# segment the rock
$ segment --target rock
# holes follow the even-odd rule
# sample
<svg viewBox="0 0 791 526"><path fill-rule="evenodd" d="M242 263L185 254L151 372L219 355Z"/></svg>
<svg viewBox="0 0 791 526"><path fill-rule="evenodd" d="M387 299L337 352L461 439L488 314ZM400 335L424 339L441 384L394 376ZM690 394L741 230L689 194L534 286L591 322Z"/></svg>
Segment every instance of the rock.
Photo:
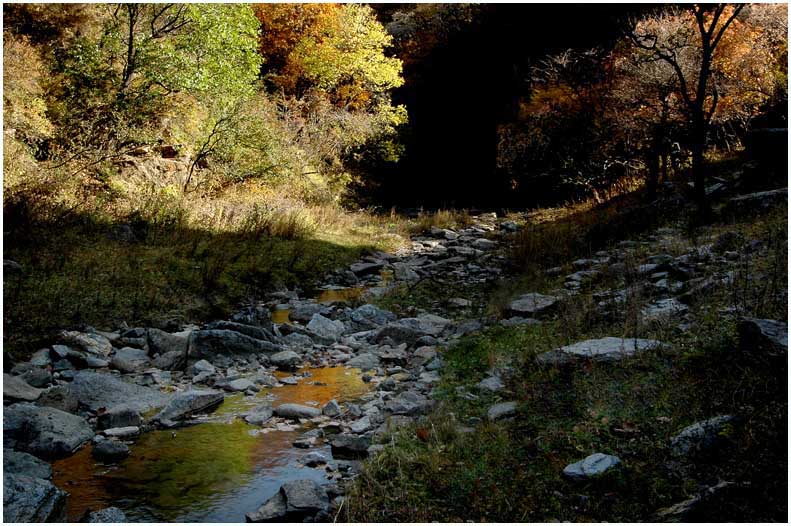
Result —
<svg viewBox="0 0 791 526"><path fill-rule="evenodd" d="M585 359L600 362L614 362L643 351L662 348L665 344L656 340L638 339L631 338L627 339L612 337L604 337L606 338L588 340L562 347L555 351L546 352L537 356L538 363L545 365L561 365L580 359Z"/></svg>
<svg viewBox="0 0 791 526"><path fill-rule="evenodd" d="M777 205L787 204L788 200L787 193L787 187L774 190L760 192L738 196L730 199L726 205L724 213L736 214L745 213L753 214L762 210L765 210Z"/></svg>
<svg viewBox="0 0 791 526"><path fill-rule="evenodd" d="M85 333L74 331L65 331L60 334L60 339L67 344L78 348L90 354L101 357L108 357L112 351L112 346L110 341L104 336L94 333Z"/></svg>
<svg viewBox="0 0 791 526"><path fill-rule="evenodd" d="M373 340L379 343L388 337L397 344L403 343L412 344L416 343L418 339L424 336L438 337L452 321L435 315L426 314L415 318L403 318L390 323L378 331Z"/></svg>
<svg viewBox="0 0 791 526"><path fill-rule="evenodd" d="M708 522L706 514L706 509L709 503L714 500L723 497L723 494L739 486L733 482L721 481L717 484L706 488L693 497L663 509L658 510L652 519L658 522L699 522L703 523Z"/></svg>
<svg viewBox="0 0 791 526"><path fill-rule="evenodd" d="M105 463L115 463L125 458L130 454L130 450L124 443L114 440L109 439L100 441L93 446L92 455L95 459Z"/></svg>
<svg viewBox="0 0 791 526"><path fill-rule="evenodd" d="M93 511L87 514L84 522L93 523L124 523L128 522L127 518L123 511L116 507L110 507L96 511Z"/></svg>
<svg viewBox="0 0 791 526"><path fill-rule="evenodd" d="M274 409L276 415L281 417L295 420L300 419L308 419L317 417L321 415L321 411L316 408L298 404L283 404Z"/></svg>
<svg viewBox="0 0 791 526"><path fill-rule="evenodd" d="M31 356L30 361L31 364L38 367L45 367L51 364L52 360L50 356L50 350L45 348L37 351Z"/></svg>
<svg viewBox="0 0 791 526"><path fill-rule="evenodd" d="M337 342L341 337L345 329L343 322L336 320L331 320L318 313L314 314L307 326L308 331L318 340L322 343L329 344Z"/></svg>
<svg viewBox="0 0 791 526"><path fill-rule="evenodd" d="M287 506L285 497L283 492L279 491L269 499L260 507L254 512L247 513L245 516L246 522L252 523L261 522L285 522L287 515Z"/></svg>
<svg viewBox="0 0 791 526"><path fill-rule="evenodd" d="M72 400L92 411L97 412L102 408L109 409L119 405L128 406L142 412L162 407L168 402L169 396L158 390L128 382L109 374L90 371L80 371L75 376L73 380L68 386L64 386L51 390L63 389L63 396Z"/></svg>
<svg viewBox="0 0 791 526"><path fill-rule="evenodd" d="M139 411L132 407L122 405L113 407L105 411L99 413L97 417L97 429L101 430L121 427L138 426L142 424L142 418Z"/></svg>
<svg viewBox="0 0 791 526"><path fill-rule="evenodd" d="M218 356L249 355L272 354L284 350L280 345L276 345L268 341L260 340L232 330L200 330L192 333L189 346L189 357L196 359L206 359L214 362Z"/></svg>
<svg viewBox="0 0 791 526"><path fill-rule="evenodd" d="M276 494L257 510L246 515L247 522L299 522L319 514L326 514L329 509L329 498L326 491L317 483L312 480L298 480L285 483Z"/></svg>
<svg viewBox="0 0 791 526"><path fill-rule="evenodd" d="M787 324L780 321L766 319L748 318L740 319L737 327L739 335L739 343L742 351L755 354L762 354L775 357L786 357L788 353L787 343L788 339Z"/></svg>
<svg viewBox="0 0 791 526"><path fill-rule="evenodd" d="M353 310L350 314L350 319L364 329L372 329L380 327L388 323L396 320L396 316L392 312L384 310L370 304L365 304Z"/></svg>
<svg viewBox="0 0 791 526"><path fill-rule="evenodd" d="M310 452L302 458L302 462L305 466L310 467L314 467L327 464L328 460L324 455L318 452Z"/></svg>
<svg viewBox="0 0 791 526"><path fill-rule="evenodd" d="M684 314L689 310L687 306L674 298L656 300L641 310L641 314L644 320L648 322L656 322L677 317Z"/></svg>
<svg viewBox="0 0 791 526"><path fill-rule="evenodd" d="M478 390L484 390L492 392L497 392L505 388L505 386L500 377L496 376L492 376L480 381L477 385Z"/></svg>
<svg viewBox="0 0 791 526"><path fill-rule="evenodd" d="M228 330L242 334L258 340L268 341L272 343L277 343L271 322L264 324L267 326L254 326L228 321L215 321L206 325L205 330Z"/></svg>
<svg viewBox="0 0 791 526"><path fill-rule="evenodd" d="M3 399L4 405L16 401L35 401L41 396L42 390L31 386L20 377L4 373L3 376Z"/></svg>
<svg viewBox="0 0 791 526"><path fill-rule="evenodd" d="M332 399L323 406L322 410L322 414L326 416L333 417L337 416L341 414L341 407L335 399Z"/></svg>
<svg viewBox="0 0 791 526"><path fill-rule="evenodd" d="M494 421L513 416L516 414L517 402L511 401L509 402L503 402L490 406L487 412L487 417L490 421Z"/></svg>
<svg viewBox="0 0 791 526"><path fill-rule="evenodd" d="M505 221L500 224L500 228L508 232L515 232L519 230L519 226L516 222L510 221Z"/></svg>
<svg viewBox="0 0 791 526"><path fill-rule="evenodd" d="M186 357L189 340L188 335L169 333L155 328L151 328L146 331L146 336L150 350L154 354L179 353Z"/></svg>
<svg viewBox="0 0 791 526"><path fill-rule="evenodd" d="M63 458L71 455L83 444L92 438L94 433L86 420L78 416L50 407L41 407L25 402L12 405L4 409L3 420L4 445L8 439L17 441L18 447L39 457L47 459Z"/></svg>
<svg viewBox="0 0 791 526"><path fill-rule="evenodd" d="M566 466L563 471L563 475L573 480L578 481L593 479L602 475L621 464L620 459L616 456L599 453L595 453L582 460Z"/></svg>
<svg viewBox="0 0 791 526"><path fill-rule="evenodd" d="M384 263L357 262L349 266L349 268L355 275L360 276L375 274L382 270L384 267Z"/></svg>
<svg viewBox="0 0 791 526"><path fill-rule="evenodd" d="M718 446L727 440L727 428L736 422L736 417L731 415L722 415L695 423L685 428L671 440L671 451L674 456L688 456L713 450Z"/></svg>
<svg viewBox="0 0 791 526"><path fill-rule="evenodd" d="M237 392L244 392L248 390L259 391L260 389L254 382L246 378L239 378L226 383L223 387L226 391Z"/></svg>
<svg viewBox="0 0 791 526"><path fill-rule="evenodd" d="M195 414L211 412L217 408L224 401L224 395L216 391L208 390L190 390L176 395L159 414L154 417L154 420L166 425L170 422L174 422L183 420Z"/></svg>
<svg viewBox="0 0 791 526"><path fill-rule="evenodd" d="M363 371L368 371L379 367L379 358L371 353L363 353L345 362L347 366L357 368Z"/></svg>
<svg viewBox="0 0 791 526"><path fill-rule="evenodd" d="M301 322L309 322L314 315L321 312L325 308L323 305L316 303L304 303L296 306L290 311L289 317L291 320Z"/></svg>
<svg viewBox="0 0 791 526"><path fill-rule="evenodd" d="M211 363L206 360L199 360L190 366L187 370L187 374L194 376L203 373L213 374L216 372L216 368Z"/></svg>
<svg viewBox="0 0 791 526"><path fill-rule="evenodd" d="M349 434L338 434L333 437L330 442L332 454L337 458L363 458L367 455L367 451L370 445L370 439L364 436Z"/></svg>
<svg viewBox="0 0 791 526"><path fill-rule="evenodd" d="M261 425L270 420L273 415L273 410L270 403L265 403L257 406L246 414L245 413L244 420L251 425Z"/></svg>
<svg viewBox="0 0 791 526"><path fill-rule="evenodd" d="M275 366L280 370L288 371L295 370L302 362L300 355L293 351L283 351L270 356L270 363Z"/></svg>
<svg viewBox="0 0 791 526"><path fill-rule="evenodd" d="M511 316L528 317L526 318L539 317L548 314L556 306L559 301L557 297L535 293L527 293L511 301L506 308L506 312Z"/></svg>
<svg viewBox="0 0 791 526"><path fill-rule="evenodd" d="M21 475L34 478L45 479L51 479L52 475L52 470L50 464L35 457L27 453L11 450L13 449L3 449L3 470L5 474Z"/></svg>
<svg viewBox="0 0 791 526"><path fill-rule="evenodd" d="M4 472L3 509L3 523L11 523L36 522L40 523L65 522L66 500L67 493L58 488L48 480Z"/></svg>
<svg viewBox="0 0 791 526"><path fill-rule="evenodd" d="M127 426L123 427L108 428L102 431L102 435L108 438L126 439L133 438L140 435L140 428L136 426Z"/></svg>
<svg viewBox="0 0 791 526"><path fill-rule="evenodd" d="M353 433L361 434L367 431L373 427L369 417L365 415L365 417L355 421L351 424L350 429Z"/></svg>
<svg viewBox="0 0 791 526"><path fill-rule="evenodd" d="M47 369L33 366L21 375L21 378L30 385L34 387L41 388L46 387L51 384L53 380L51 372Z"/></svg>
<svg viewBox="0 0 791 526"><path fill-rule="evenodd" d="M150 361L146 351L141 349L136 349L129 347L125 347L116 351L110 361L110 365L122 372L127 373L132 373L141 370L147 366Z"/></svg>
<svg viewBox="0 0 791 526"><path fill-rule="evenodd" d="M23 273L23 267L19 263L12 260L7 259L3 259L3 271L6 275L10 275L19 274Z"/></svg>
<svg viewBox="0 0 791 526"><path fill-rule="evenodd" d="M497 242L484 238L478 238L472 242L472 247L482 250L490 250L497 246Z"/></svg>
<svg viewBox="0 0 791 526"><path fill-rule="evenodd" d="M500 320L500 324L505 327L526 326L538 325L542 322L534 318L525 318L517 316L506 319Z"/></svg>

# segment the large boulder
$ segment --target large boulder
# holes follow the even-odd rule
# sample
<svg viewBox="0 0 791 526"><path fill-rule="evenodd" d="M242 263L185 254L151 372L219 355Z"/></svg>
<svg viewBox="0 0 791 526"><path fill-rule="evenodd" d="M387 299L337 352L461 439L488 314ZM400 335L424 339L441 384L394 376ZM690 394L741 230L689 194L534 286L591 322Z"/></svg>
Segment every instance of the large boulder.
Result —
<svg viewBox="0 0 791 526"><path fill-rule="evenodd" d="M379 358L371 353L362 353L357 356L347 361L346 364L347 366L357 368L363 371L366 371L374 369L379 366Z"/></svg>
<svg viewBox="0 0 791 526"><path fill-rule="evenodd" d="M5 408L3 417L4 429L4 445L16 444L16 448L24 450L42 458L51 459L63 458L71 455L83 444L92 438L94 434L87 421L81 417L49 407L40 407L26 402L16 404Z"/></svg>
<svg viewBox="0 0 791 526"><path fill-rule="evenodd" d="M370 438L363 435L347 434L338 434L333 437L330 443L332 454L335 458L363 458L367 456L371 441Z"/></svg>
<svg viewBox="0 0 791 526"><path fill-rule="evenodd" d="M325 515L329 509L329 498L326 491L316 482L312 480L298 480L284 483L278 492L257 510L246 515L246 522L301 522L306 519L320 514Z"/></svg>
<svg viewBox="0 0 791 526"><path fill-rule="evenodd" d="M288 371L295 370L302 362L300 355L293 351L288 350L273 354L270 358L270 363L281 370Z"/></svg>
<svg viewBox="0 0 791 526"><path fill-rule="evenodd" d="M276 415L284 418L293 419L308 419L317 417L321 415L321 411L318 408L306 406L298 404L283 404L274 409Z"/></svg>
<svg viewBox="0 0 791 526"><path fill-rule="evenodd" d="M316 312L313 316L307 326L308 331L313 335L315 339L321 343L330 344L337 342L341 337L346 328L342 321L335 320L331 320Z"/></svg>
<svg viewBox="0 0 791 526"><path fill-rule="evenodd" d="M261 425L270 420L273 415L273 411L271 404L267 403L261 404L251 410L244 415L244 420L251 425Z"/></svg>
<svg viewBox="0 0 791 526"><path fill-rule="evenodd" d="M31 386L24 380L18 376L13 376L4 372L3 377L3 400L4 404L20 401L35 401L41 396L42 390Z"/></svg>
<svg viewBox="0 0 791 526"><path fill-rule="evenodd" d="M93 457L101 462L108 463L115 463L127 457L130 453L128 446L122 442L110 439L106 439L98 442L94 445L91 453Z"/></svg>
<svg viewBox="0 0 791 526"><path fill-rule="evenodd" d="M739 341L741 349L745 352L757 355L761 354L776 357L786 357L788 353L788 341L787 324L780 321L766 319L748 318L742 318L738 324Z"/></svg>
<svg viewBox="0 0 791 526"><path fill-rule="evenodd" d="M224 395L220 392L209 390L192 390L180 393L173 397L164 409L154 417L154 420L166 426L178 421L184 420L195 414L211 412L217 408L224 401Z"/></svg>
<svg viewBox="0 0 791 526"><path fill-rule="evenodd" d="M666 345L656 340L629 338L606 337L598 339L586 340L538 355L536 360L542 365L561 365L578 360L588 360L600 362L610 362L617 361L644 351L662 348Z"/></svg>
<svg viewBox="0 0 791 526"><path fill-rule="evenodd" d="M26 453L9 449L3 449L3 469L4 473L19 475L42 479L51 479L52 475L52 470L50 464Z"/></svg>
<svg viewBox="0 0 791 526"><path fill-rule="evenodd" d="M742 195L732 198L727 203L724 212L737 215L744 214L754 214L771 208L783 204L787 205L788 201L787 188L782 188L774 190L766 191Z"/></svg>
<svg viewBox="0 0 791 526"><path fill-rule="evenodd" d="M139 426L142 424L142 418L139 411L132 407L123 405L114 407L99 413L97 417L97 429L102 430L122 427Z"/></svg>
<svg viewBox="0 0 791 526"><path fill-rule="evenodd" d="M365 304L353 310L350 315L352 321L363 329L375 329L396 320L396 316L392 312L381 309L371 304Z"/></svg>
<svg viewBox="0 0 791 526"><path fill-rule="evenodd" d="M410 345L415 343L421 338L425 336L437 337L441 335L447 326L451 324L450 320L435 315L425 314L414 318L403 318L390 323L378 331L374 337L374 341L381 342L388 338L397 344L406 343Z"/></svg>
<svg viewBox="0 0 791 526"><path fill-rule="evenodd" d="M173 352L177 352L186 355L189 339L188 334L175 334L154 328L149 328L146 332L147 341L152 354L163 354Z"/></svg>
<svg viewBox="0 0 791 526"><path fill-rule="evenodd" d="M52 389L49 394L59 390L65 399L75 401L77 405L84 407L96 413L101 409L109 409L122 405L131 407L141 412L166 406L170 396L154 389L123 380L110 374L87 371L79 371L70 384Z"/></svg>
<svg viewBox="0 0 791 526"><path fill-rule="evenodd" d="M110 361L110 365L114 368L124 373L132 373L141 370L147 366L150 362L148 354L145 350L128 347L116 350Z"/></svg>
<svg viewBox="0 0 791 526"><path fill-rule="evenodd" d="M236 331L223 329L193 331L189 347L189 357L196 360L205 359L211 362L218 356L272 354L285 350L280 346L264 340L258 339Z"/></svg>
<svg viewBox="0 0 791 526"><path fill-rule="evenodd" d="M205 330L228 330L243 334L254 339L268 341L272 343L278 343L270 322L264 326L255 326L229 321L215 321L206 325Z"/></svg>
<svg viewBox="0 0 791 526"><path fill-rule="evenodd" d="M8 523L39 522L37 523L61 522L65 521L66 501L67 493L57 487L50 481L38 478L4 472L3 509L3 522Z"/></svg>
<svg viewBox="0 0 791 526"><path fill-rule="evenodd" d="M60 339L67 344L78 348L94 356L105 357L109 356L112 351L112 345L108 338L96 333L86 333L74 331L63 331L60 335Z"/></svg>
<svg viewBox="0 0 791 526"><path fill-rule="evenodd" d="M507 306L505 310L507 315L511 317L516 316L527 318L537 318L549 314L557 305L559 298L553 296L536 293L526 293L511 301Z"/></svg>
<svg viewBox="0 0 791 526"><path fill-rule="evenodd" d="M710 452L723 443L727 441L727 428L737 422L736 417L731 415L723 415L697 422L685 428L671 440L671 451L674 456L689 456L702 453Z"/></svg>

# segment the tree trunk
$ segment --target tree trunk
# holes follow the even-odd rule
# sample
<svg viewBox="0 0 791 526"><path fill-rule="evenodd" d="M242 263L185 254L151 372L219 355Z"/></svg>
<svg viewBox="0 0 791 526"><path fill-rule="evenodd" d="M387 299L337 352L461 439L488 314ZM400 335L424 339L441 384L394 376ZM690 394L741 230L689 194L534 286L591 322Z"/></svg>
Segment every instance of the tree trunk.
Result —
<svg viewBox="0 0 791 526"><path fill-rule="evenodd" d="M707 222L710 218L711 212L705 191L705 182L704 155L706 144L706 128L702 117L693 126L691 139L692 167L693 195L701 221Z"/></svg>
<svg viewBox="0 0 791 526"><path fill-rule="evenodd" d="M659 154L657 150L648 151L646 162L648 167L646 198L650 202L656 199L659 174Z"/></svg>

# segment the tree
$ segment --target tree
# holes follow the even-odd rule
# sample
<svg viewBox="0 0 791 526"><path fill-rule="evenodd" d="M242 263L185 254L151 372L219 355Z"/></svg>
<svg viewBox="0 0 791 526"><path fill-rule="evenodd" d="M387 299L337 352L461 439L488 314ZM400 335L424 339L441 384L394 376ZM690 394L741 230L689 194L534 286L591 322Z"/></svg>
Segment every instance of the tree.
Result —
<svg viewBox="0 0 791 526"><path fill-rule="evenodd" d="M671 67L675 75L679 93L683 102L687 120L689 145L692 153L692 177L694 184L694 199L703 218L710 216L710 210L705 191L704 156L709 125L719 103L720 91L716 81L717 75L715 54L726 32L745 5L716 4L712 5L692 5L688 12L694 19L694 24L683 24L680 31L673 31L667 17L649 18L636 25L629 35L635 46L647 52L655 60L663 61ZM699 39L695 43L694 33Z"/></svg>

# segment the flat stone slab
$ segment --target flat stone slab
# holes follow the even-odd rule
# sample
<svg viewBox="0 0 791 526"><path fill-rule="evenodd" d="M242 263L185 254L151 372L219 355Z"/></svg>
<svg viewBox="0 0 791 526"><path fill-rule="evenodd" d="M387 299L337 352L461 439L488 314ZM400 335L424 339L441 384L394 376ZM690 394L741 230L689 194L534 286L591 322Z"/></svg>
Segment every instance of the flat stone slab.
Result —
<svg viewBox="0 0 791 526"><path fill-rule="evenodd" d="M605 337L605 338L586 340L538 355L536 359L541 365L560 365L581 359L585 359L600 362L614 362L634 355L640 352L660 348L666 345L656 340L629 338Z"/></svg>
<svg viewBox="0 0 791 526"><path fill-rule="evenodd" d="M295 419L302 419L300 418L308 419L317 417L321 415L321 410L316 408L297 404L283 404L274 409L276 415L284 418Z"/></svg>
<svg viewBox="0 0 791 526"><path fill-rule="evenodd" d="M41 396L42 390L34 387L30 385L24 380L18 376L13 376L4 372L3 377L3 399L5 403L16 401L35 401Z"/></svg>
<svg viewBox="0 0 791 526"><path fill-rule="evenodd" d="M66 500L67 493L57 487L49 481L44 479L12 474L5 472L3 478L3 523L52 522L65 522Z"/></svg>
<svg viewBox="0 0 791 526"><path fill-rule="evenodd" d="M594 453L584 459L566 466L563 471L563 475L573 480L581 481L598 477L615 468L621 464L620 459L616 456L599 453Z"/></svg>
<svg viewBox="0 0 791 526"><path fill-rule="evenodd" d="M557 297L535 293L527 293L511 301L506 307L506 311L509 316L517 316L526 318L537 317L549 313L556 305L559 300Z"/></svg>
<svg viewBox="0 0 791 526"><path fill-rule="evenodd" d="M766 319L748 318L742 318L738 324L739 339L741 349L746 352L762 352L771 356L787 356L788 352L788 337L787 324L780 321Z"/></svg>
<svg viewBox="0 0 791 526"><path fill-rule="evenodd" d="M96 412L102 408L108 409L121 405L127 406L141 412L162 407L168 403L170 396L157 390L125 381L111 374L88 371L81 371L76 374L74 379L68 386L64 386L64 396L73 398L78 404Z"/></svg>
<svg viewBox="0 0 791 526"><path fill-rule="evenodd" d="M669 319L686 313L689 309L685 304L674 298L662 299L653 302L641 310L643 321L656 322Z"/></svg>
<svg viewBox="0 0 791 526"><path fill-rule="evenodd" d="M63 458L71 455L84 443L91 439L94 435L93 431L86 420L79 416L50 407L41 407L25 402L12 405L4 409L3 420L4 445L9 440L17 440L17 447L42 458L51 459Z"/></svg>
<svg viewBox="0 0 791 526"><path fill-rule="evenodd" d="M736 417L731 415L722 415L698 422L697 422L685 428L671 440L671 452L676 456L685 456L705 451L713 448L726 439L723 433L727 426L736 422Z"/></svg>
<svg viewBox="0 0 791 526"><path fill-rule="evenodd" d="M154 420L165 423L183 420L195 414L209 412L215 409L221 404L224 399L224 395L220 392L209 390L192 390L177 394L160 413L154 417Z"/></svg>

